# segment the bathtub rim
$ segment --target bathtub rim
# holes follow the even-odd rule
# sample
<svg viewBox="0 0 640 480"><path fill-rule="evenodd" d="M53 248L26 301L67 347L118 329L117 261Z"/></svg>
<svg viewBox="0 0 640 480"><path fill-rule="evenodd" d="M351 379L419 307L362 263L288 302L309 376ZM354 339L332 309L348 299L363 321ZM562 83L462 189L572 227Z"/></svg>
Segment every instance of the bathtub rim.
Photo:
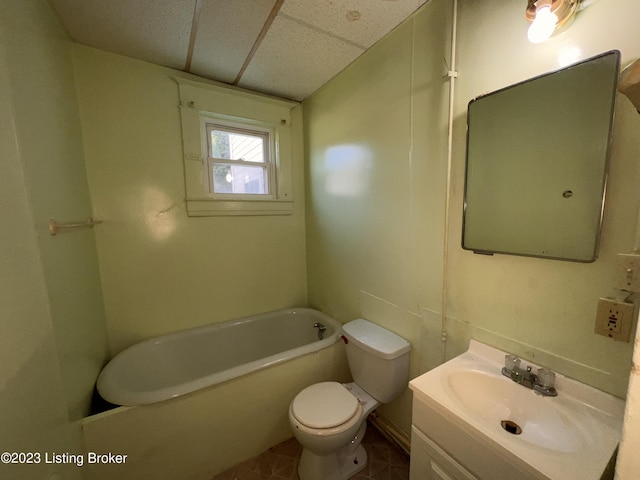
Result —
<svg viewBox="0 0 640 480"><path fill-rule="evenodd" d="M149 338L136 343L128 347L117 354L104 366L99 375L96 383L96 387L101 397L112 404L128 407L153 404L192 393L277 364L288 361L297 357L330 347L339 341L342 333L342 325L338 320L319 310L307 307L293 307L227 320L222 322L193 327ZM192 380L178 384L149 391L137 391L123 390L116 382L111 374L127 361L127 357L135 351L147 346L164 343L206 331L223 329L247 323L258 321L264 318L283 314L310 314L333 329L332 334L322 339L237 366Z"/></svg>

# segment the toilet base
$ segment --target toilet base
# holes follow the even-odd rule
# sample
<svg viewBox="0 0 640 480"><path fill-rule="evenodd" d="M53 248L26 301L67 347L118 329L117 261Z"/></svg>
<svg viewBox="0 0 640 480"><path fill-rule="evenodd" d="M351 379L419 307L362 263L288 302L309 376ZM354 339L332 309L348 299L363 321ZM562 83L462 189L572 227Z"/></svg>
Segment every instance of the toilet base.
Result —
<svg viewBox="0 0 640 480"><path fill-rule="evenodd" d="M300 480L346 480L354 476L367 466L367 454L361 444L367 429L367 416L379 405L378 401L363 390L355 382L344 385L358 400L363 407L359 420L360 424L354 423L353 428L358 427L355 435L349 439L353 431L351 427L338 434L331 436L317 436L306 432L298 428L298 422L292 414L290 405L289 419L293 428L294 434L303 447L298 470Z"/></svg>
<svg viewBox="0 0 640 480"><path fill-rule="evenodd" d="M349 452L350 448L346 447L339 452L326 455L317 455L305 449L303 450L298 469L298 473L300 480L346 480L352 477L363 469L367 463L367 455L362 445L358 445L354 451Z"/></svg>

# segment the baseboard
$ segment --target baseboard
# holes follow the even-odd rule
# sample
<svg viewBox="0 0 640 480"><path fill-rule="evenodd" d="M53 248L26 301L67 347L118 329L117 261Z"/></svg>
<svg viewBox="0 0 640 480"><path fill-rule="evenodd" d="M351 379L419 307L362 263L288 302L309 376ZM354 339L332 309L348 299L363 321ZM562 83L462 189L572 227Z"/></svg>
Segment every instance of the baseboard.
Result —
<svg viewBox="0 0 640 480"><path fill-rule="evenodd" d="M390 421L383 416L374 411L374 412L369 415L368 420L372 426L378 430L385 438L399 447L406 455L410 456L410 440L408 436L402 432Z"/></svg>

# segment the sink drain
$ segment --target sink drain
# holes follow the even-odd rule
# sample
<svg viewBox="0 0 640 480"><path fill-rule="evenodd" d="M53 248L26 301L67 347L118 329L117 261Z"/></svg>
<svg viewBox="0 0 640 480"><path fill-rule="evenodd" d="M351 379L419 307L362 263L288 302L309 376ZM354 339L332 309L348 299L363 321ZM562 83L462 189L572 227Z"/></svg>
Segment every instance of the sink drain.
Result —
<svg viewBox="0 0 640 480"><path fill-rule="evenodd" d="M502 428L509 433L516 435L518 435L522 433L522 429L519 425L514 422L510 420L502 420L501 423Z"/></svg>

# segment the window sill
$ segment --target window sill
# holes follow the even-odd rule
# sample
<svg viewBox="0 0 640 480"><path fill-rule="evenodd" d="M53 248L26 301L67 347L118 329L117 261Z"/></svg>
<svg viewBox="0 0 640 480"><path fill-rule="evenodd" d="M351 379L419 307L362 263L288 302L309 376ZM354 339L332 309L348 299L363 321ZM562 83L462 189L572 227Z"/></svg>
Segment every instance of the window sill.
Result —
<svg viewBox="0 0 640 480"><path fill-rule="evenodd" d="M293 214L293 201L287 200L223 200L207 198L186 199L187 207L187 214L191 217L216 216L253 216L276 215L289 215Z"/></svg>

